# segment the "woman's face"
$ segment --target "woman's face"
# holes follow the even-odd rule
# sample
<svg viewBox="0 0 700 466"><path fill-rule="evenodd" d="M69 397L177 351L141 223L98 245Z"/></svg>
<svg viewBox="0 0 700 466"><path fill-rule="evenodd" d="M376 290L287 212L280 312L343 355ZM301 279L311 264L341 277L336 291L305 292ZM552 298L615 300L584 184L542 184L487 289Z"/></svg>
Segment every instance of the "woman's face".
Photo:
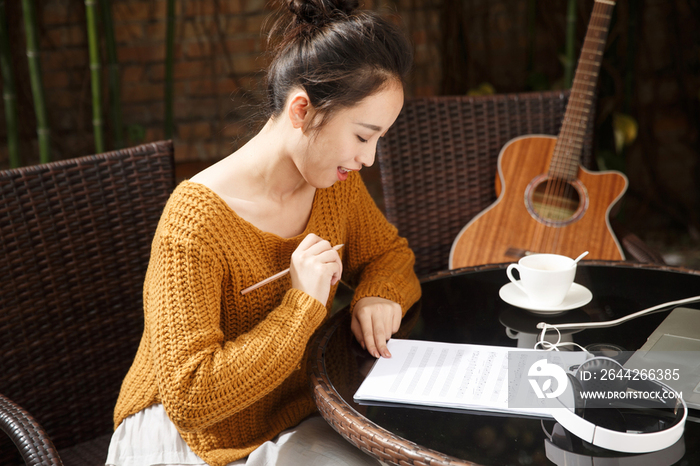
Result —
<svg viewBox="0 0 700 466"><path fill-rule="evenodd" d="M367 97L355 106L337 111L327 122L316 131L307 131L307 145L295 161L300 172L307 182L317 188L325 188L331 186L336 182L346 180L350 171L358 171L364 166L371 166L374 162L378 138L383 136L396 119L403 105L404 97L402 85L392 82L376 93Z"/></svg>

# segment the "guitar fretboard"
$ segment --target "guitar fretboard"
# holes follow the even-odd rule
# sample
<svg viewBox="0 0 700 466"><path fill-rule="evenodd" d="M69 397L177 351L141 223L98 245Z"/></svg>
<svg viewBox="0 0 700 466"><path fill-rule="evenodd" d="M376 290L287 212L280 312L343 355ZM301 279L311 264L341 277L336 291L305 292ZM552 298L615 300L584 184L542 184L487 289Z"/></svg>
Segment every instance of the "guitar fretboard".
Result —
<svg viewBox="0 0 700 466"><path fill-rule="evenodd" d="M606 42L612 11L615 4L614 0L596 0L593 9L574 78L569 100L548 172L550 176L571 181L576 179L586 131L594 106L595 89Z"/></svg>

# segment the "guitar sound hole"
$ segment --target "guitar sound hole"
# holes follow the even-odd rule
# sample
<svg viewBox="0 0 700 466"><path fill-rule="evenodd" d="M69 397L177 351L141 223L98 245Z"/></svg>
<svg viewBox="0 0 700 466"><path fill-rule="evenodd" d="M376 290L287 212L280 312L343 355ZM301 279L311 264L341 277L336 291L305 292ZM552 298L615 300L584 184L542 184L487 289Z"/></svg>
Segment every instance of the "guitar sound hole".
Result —
<svg viewBox="0 0 700 466"><path fill-rule="evenodd" d="M541 176L532 181L526 191L526 202L528 210L535 219L550 226L565 226L581 218L587 206L587 197L584 186L576 179L572 182L560 179Z"/></svg>

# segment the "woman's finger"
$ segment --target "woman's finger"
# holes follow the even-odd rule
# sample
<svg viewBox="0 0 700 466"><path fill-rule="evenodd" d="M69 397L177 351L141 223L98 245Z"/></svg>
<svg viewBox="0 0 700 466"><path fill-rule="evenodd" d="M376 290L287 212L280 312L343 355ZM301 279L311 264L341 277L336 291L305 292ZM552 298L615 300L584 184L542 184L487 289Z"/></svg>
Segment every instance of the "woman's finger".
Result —
<svg viewBox="0 0 700 466"><path fill-rule="evenodd" d="M363 336L361 326L357 317L353 314L351 321L351 331L362 348L366 350L366 345L365 345Z"/></svg>
<svg viewBox="0 0 700 466"><path fill-rule="evenodd" d="M387 299L374 297L366 297L359 300L354 306L351 322L351 330L360 344L374 357L392 357L388 349L387 342L395 332L399 329L402 316L400 305Z"/></svg>
<svg viewBox="0 0 700 466"><path fill-rule="evenodd" d="M332 251L332 247L329 241L317 237L319 241L317 241L306 248L305 252L306 254L315 256L327 251Z"/></svg>
<svg viewBox="0 0 700 466"><path fill-rule="evenodd" d="M390 358L391 354L388 349L386 344L392 333L386 331L389 327L386 326L386 320L382 314L374 314L372 331L374 339L375 346L377 350L377 353L386 358Z"/></svg>
<svg viewBox="0 0 700 466"><path fill-rule="evenodd" d="M377 349L374 334L373 321L371 312L360 312L357 316L360 326L361 335L367 350L370 354L376 358L380 358L380 354Z"/></svg>
<svg viewBox="0 0 700 466"><path fill-rule="evenodd" d="M309 233L311 234L306 235L297 248L297 250L307 250L308 248L322 240L319 236L313 233Z"/></svg>
<svg viewBox="0 0 700 466"><path fill-rule="evenodd" d="M343 266L342 261L339 254L335 248L325 251L317 256L317 259L321 262L330 266L333 265L333 271L331 279L331 285L335 285L339 281L342 276Z"/></svg>

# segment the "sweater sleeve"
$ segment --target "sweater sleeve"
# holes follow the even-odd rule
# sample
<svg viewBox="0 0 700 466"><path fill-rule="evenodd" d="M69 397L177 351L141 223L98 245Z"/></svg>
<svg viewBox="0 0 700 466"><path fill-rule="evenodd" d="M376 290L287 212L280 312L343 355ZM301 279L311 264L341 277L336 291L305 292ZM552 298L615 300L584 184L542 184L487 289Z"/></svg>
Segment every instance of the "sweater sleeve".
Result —
<svg viewBox="0 0 700 466"><path fill-rule="evenodd" d="M167 237L156 238L146 283L146 323L151 334L151 350L161 400L170 418L181 431L188 432L204 429L255 403L281 384L298 366L303 356L307 341L326 316L325 306L305 293L292 289L288 290L277 307L248 332L226 342L220 326L222 291L221 285L225 270L222 260L203 241Z"/></svg>
<svg viewBox="0 0 700 466"><path fill-rule="evenodd" d="M359 299L370 296L388 299L401 305L403 314L420 298L421 292L420 285L413 269L415 258L406 239L399 236L396 228L388 222L369 194L358 173L353 181L348 224L348 245L347 258L344 270L344 280L356 290L351 305L352 310Z"/></svg>

